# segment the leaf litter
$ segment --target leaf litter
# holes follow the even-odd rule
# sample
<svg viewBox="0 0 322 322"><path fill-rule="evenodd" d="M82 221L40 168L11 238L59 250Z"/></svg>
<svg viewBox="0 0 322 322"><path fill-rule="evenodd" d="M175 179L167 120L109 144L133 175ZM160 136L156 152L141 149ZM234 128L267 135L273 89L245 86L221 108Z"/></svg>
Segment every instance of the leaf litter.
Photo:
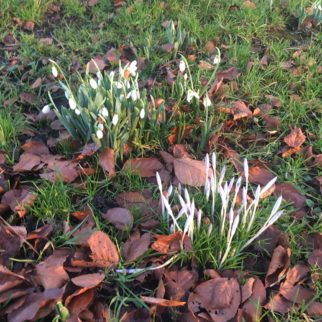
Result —
<svg viewBox="0 0 322 322"><path fill-rule="evenodd" d="M170 310L186 321L255 321L261 318L264 308L285 315L294 308L306 307L306 315L319 318L322 313L321 303L316 297L315 283L319 279L311 272L322 267L321 233L308 234L309 255L293 265L289 237L280 227L271 226L256 240L253 250L264 270L260 274L234 271L217 271L198 267L194 256L183 265L163 266L169 259L184 252L191 254L194 241L181 232L164 233L160 216L161 205L155 199L153 189L133 189L129 187L115 193L104 186L103 197L104 209L89 210L80 200L80 196L73 196L76 209L64 221L64 236L56 236L57 223L46 222L41 226L30 216L30 209L37 197L37 192L26 181L35 179L70 184L76 189L96 175L114 184L119 172L136 174L154 185L156 172L160 173L163 182L183 185L203 189L209 172L201 155L195 152L194 137L198 118L180 128L176 126L169 129L166 146L156 153L136 155L131 145L126 143L123 149L128 150L122 163L116 162L114 150L109 147L100 151L96 144L86 144L70 155L58 154L60 143L70 139L52 111L47 114L30 112L40 103L40 96L33 93L45 87L57 92L50 77L36 75L30 84L31 93L22 91L15 100L6 100L5 107L16 103L22 105L28 119L34 122L49 122L52 136L42 130L26 130L11 164L5 152L0 150L1 179L0 266L0 291L1 315L11 321L22 321L52 318L60 310L68 309L69 321L110 319L113 314L106 299L115 295L119 280L110 280L110 274L117 272L125 279L129 271L143 270L141 274L134 275L129 284L134 293L144 304L142 309L130 304L123 312L123 321L150 321L153 314L161 321L168 320ZM228 65L217 73L208 90L208 96L214 104L211 108L227 117L219 131L207 138L206 146L224 154L236 169L244 176L240 153L249 148L250 140L244 132L257 125L256 148L278 139L281 147L278 153L284 160L294 159L303 154L314 179L314 188L322 194L322 178L317 170L321 165L321 153L313 153L311 141L313 137L305 125L283 130L280 112L286 102L269 94L259 99L261 104L257 105L246 96L238 96L239 81L244 72L238 67ZM298 186L280 177L261 198L266 199L271 195L280 196L297 211L309 215L313 212L308 199L309 194ZM137 56L137 49L132 46L111 47L88 60L86 66L91 74L117 67L120 60L131 61L131 55ZM254 157L250 163L248 180L252 184L264 186L273 179L280 162L275 158L270 162ZM212 71L213 66L204 54L200 56L191 46L186 52L202 72ZM302 59L301 49L292 59L281 63L279 68L298 77L303 72L296 59ZM25 33L35 33L40 26L32 20L22 21L14 16L13 23ZM2 40L6 53L16 52L21 44L12 33L7 33ZM253 50L260 50L260 70L265 71L272 63L272 51L254 46ZM178 72L170 63L163 66L165 82L174 86ZM60 5L53 4L47 8L47 17L59 22L61 13ZM220 40L207 41L205 51L213 59ZM42 46L53 46L57 40L50 35L42 35L39 41ZM124 1L113 1L116 10L134 10ZM176 43L158 46L166 53L173 55ZM17 56L8 63L17 66L22 72L26 67ZM150 89L159 84L158 75L149 75ZM84 1L87 10L100 6L100 1ZM242 6L248 10L256 10L256 4L251 1L244 1ZM290 99L295 102L301 99L300 94L290 89ZM165 104L168 111L175 108L176 102L169 100ZM311 18L302 23L302 28L315 25ZM74 70L80 69L80 61L74 56L73 61ZM255 61L249 61L247 66L249 73L256 67ZM223 57L226 61L228 45L222 43ZM144 57L137 57L141 67L145 64ZM243 10L238 5L228 8L233 11ZM20 79L24 81L33 73L29 71ZM97 210L100 212L99 224L95 222ZM96 156L100 170L96 168L93 160ZM242 197L238 194L236 202L241 204ZM190 106L183 106L182 110L190 111ZM293 213L295 222L301 219ZM138 212L142 221L137 221ZM67 235L71 240L64 240Z"/></svg>

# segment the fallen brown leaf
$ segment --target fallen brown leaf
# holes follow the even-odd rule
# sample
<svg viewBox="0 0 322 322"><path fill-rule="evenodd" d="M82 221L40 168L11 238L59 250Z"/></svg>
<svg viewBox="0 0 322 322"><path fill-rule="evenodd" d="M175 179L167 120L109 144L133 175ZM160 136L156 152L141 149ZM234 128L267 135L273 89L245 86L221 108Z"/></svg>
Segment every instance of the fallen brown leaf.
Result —
<svg viewBox="0 0 322 322"><path fill-rule="evenodd" d="M56 250L53 255L49 256L42 262L36 265L37 276L40 281L42 286L46 289L57 288L61 288L69 279L69 277L63 266L64 262L65 262L68 255L70 255L70 251L67 249L63 249L61 250Z"/></svg>
<svg viewBox="0 0 322 322"><path fill-rule="evenodd" d="M156 158L138 158L134 159L131 159L126 161L122 169L122 171L130 171L139 175L142 177L154 177L156 172L162 170L163 166L160 161Z"/></svg>
<svg viewBox="0 0 322 322"><path fill-rule="evenodd" d="M116 266L119 260L119 257L117 249L113 242L110 239L107 234L101 231L96 231L88 238L87 243L91 251L91 255L92 260L97 267L104 267L102 268L112 267Z"/></svg>
<svg viewBox="0 0 322 322"><path fill-rule="evenodd" d="M153 304L158 305L165 307L173 307L182 306L186 304L186 302L171 300L164 299L160 298L150 297L145 296L141 296L141 299L145 302L149 304Z"/></svg>
<svg viewBox="0 0 322 322"><path fill-rule="evenodd" d="M294 206L295 208L300 209L305 208L306 206L306 198L302 195L300 191L294 187L291 183L279 183L275 184L276 188L274 193L276 197L282 196L286 201L291 202Z"/></svg>
<svg viewBox="0 0 322 322"><path fill-rule="evenodd" d="M54 310L57 301L62 297L63 293L63 289L52 288L46 290L43 292L38 292L27 295L21 305L14 310L8 314L8 321L13 322L22 322L32 320L38 320L47 316Z"/></svg>
<svg viewBox="0 0 322 322"><path fill-rule="evenodd" d="M192 186L204 186L207 178L206 175L206 170L205 163L202 161L189 159L185 158L180 158L182 159L175 159L174 162L174 172L178 179L182 184L186 184Z"/></svg>
<svg viewBox="0 0 322 322"><path fill-rule="evenodd" d="M116 207L117 208L112 208L110 209L104 214L101 216L105 219L110 223L114 225L117 229L121 230L128 231L132 228L133 222L133 218L132 214L128 209L124 208Z"/></svg>
<svg viewBox="0 0 322 322"><path fill-rule="evenodd" d="M284 141L289 147L296 148L300 146L305 142L306 138L307 137L303 134L301 129L299 128L295 128L293 129L292 129L290 134L288 136L284 137Z"/></svg>
<svg viewBox="0 0 322 322"><path fill-rule="evenodd" d="M139 231L137 229L124 244L122 251L122 256L125 258L127 262L131 262L135 260L144 254L149 248L149 246L151 242L151 237L150 233L145 233L141 235Z"/></svg>
<svg viewBox="0 0 322 322"><path fill-rule="evenodd" d="M20 147L26 152L31 153L33 153L31 154L42 156L40 155L45 155L49 154L49 150L48 148L43 142L34 140L30 140Z"/></svg>
<svg viewBox="0 0 322 322"><path fill-rule="evenodd" d="M24 188L19 188L21 189L14 189L10 190L3 195L1 201L2 204L6 204L10 206L11 210L18 213L19 217L22 218L26 215L27 211L27 208L32 205L36 198L36 195L28 190Z"/></svg>
<svg viewBox="0 0 322 322"><path fill-rule="evenodd" d="M114 150L110 148L105 148L99 155L99 164L102 168L105 171L109 173L110 177L115 176L116 172L115 171L115 155Z"/></svg>
<svg viewBox="0 0 322 322"><path fill-rule="evenodd" d="M275 249L272 256L271 260L265 279L265 285L266 287L270 287L281 280L285 273L289 267L290 263L290 258L291 252L290 248L285 248L279 245Z"/></svg>
<svg viewBox="0 0 322 322"><path fill-rule="evenodd" d="M93 288L97 286L104 280L105 276L105 274L103 273L95 273L91 274L86 274L74 277L75 278L71 278L71 281L77 286L82 288L86 288L88 289Z"/></svg>
<svg viewBox="0 0 322 322"><path fill-rule="evenodd" d="M204 318L209 321L214 321L223 322L231 320L236 314L241 301L240 286L235 278L223 278L219 277L219 278L209 280L198 285L189 296L188 303L188 309L197 316L201 318Z"/></svg>

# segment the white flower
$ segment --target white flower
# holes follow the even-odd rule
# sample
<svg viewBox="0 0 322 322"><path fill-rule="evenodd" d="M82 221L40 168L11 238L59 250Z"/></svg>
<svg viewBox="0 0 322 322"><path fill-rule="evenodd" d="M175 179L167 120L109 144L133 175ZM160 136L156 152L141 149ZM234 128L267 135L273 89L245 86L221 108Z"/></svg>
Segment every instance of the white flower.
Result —
<svg viewBox="0 0 322 322"><path fill-rule="evenodd" d="M139 114L141 120L142 119L145 117L145 110L143 107L140 112L140 116Z"/></svg>
<svg viewBox="0 0 322 322"><path fill-rule="evenodd" d="M121 89L123 88L123 86L121 82L117 81L115 82L116 88Z"/></svg>
<svg viewBox="0 0 322 322"><path fill-rule="evenodd" d="M186 81L188 78L188 76L186 72L183 76L184 80Z"/></svg>
<svg viewBox="0 0 322 322"><path fill-rule="evenodd" d="M75 110L76 115L80 115L81 113L81 112L77 107Z"/></svg>
<svg viewBox="0 0 322 322"><path fill-rule="evenodd" d="M56 78L58 75L58 71L56 67L54 66L52 66L52 75Z"/></svg>
<svg viewBox="0 0 322 322"><path fill-rule="evenodd" d="M48 114L50 111L51 110L49 105L45 105L42 109L42 113L44 114Z"/></svg>
<svg viewBox="0 0 322 322"><path fill-rule="evenodd" d="M91 87L95 90L97 89L98 85L95 79L92 78L92 80L91 78L89 82Z"/></svg>
<svg viewBox="0 0 322 322"><path fill-rule="evenodd" d="M68 90L67 91L66 89L65 94L66 99L69 99L70 98L70 94Z"/></svg>
<svg viewBox="0 0 322 322"><path fill-rule="evenodd" d="M69 97L68 103L69 101L69 105L72 110L75 110L77 106L75 99L72 97L70 99Z"/></svg>
<svg viewBox="0 0 322 322"><path fill-rule="evenodd" d="M205 108L206 106L206 108L211 106L212 104L211 100L209 98L207 94L203 99L203 104Z"/></svg>
<svg viewBox="0 0 322 322"><path fill-rule="evenodd" d="M133 77L134 76L136 75L137 67L137 61L135 60L133 61L132 61L128 67L127 68L127 69L130 73Z"/></svg>
<svg viewBox="0 0 322 322"><path fill-rule="evenodd" d="M140 97L140 93L139 90L132 90L128 93L127 98L131 97L133 101L137 101Z"/></svg>
<svg viewBox="0 0 322 322"><path fill-rule="evenodd" d="M186 66L184 61L182 59L179 64L179 69L181 73L184 73Z"/></svg>
<svg viewBox="0 0 322 322"><path fill-rule="evenodd" d="M99 129L96 131L96 135L98 139L102 139L103 137L103 131Z"/></svg>
<svg viewBox="0 0 322 322"><path fill-rule="evenodd" d="M103 77L101 72L99 70L96 74L96 75L98 79L99 80L103 80Z"/></svg>
<svg viewBox="0 0 322 322"><path fill-rule="evenodd" d="M108 117L109 113L107 108L105 107L103 107L101 111L102 116L104 117Z"/></svg>
<svg viewBox="0 0 322 322"><path fill-rule="evenodd" d="M194 96L196 99L199 99L199 94L196 92L190 89L189 88L187 95L187 101L190 103L192 100Z"/></svg>
<svg viewBox="0 0 322 322"><path fill-rule="evenodd" d="M118 122L118 115L116 114L114 114L112 120L112 124L115 126Z"/></svg>
<svg viewBox="0 0 322 322"><path fill-rule="evenodd" d="M220 54L218 54L214 57L213 62L213 64L216 65L220 63L221 61L221 59Z"/></svg>
<svg viewBox="0 0 322 322"><path fill-rule="evenodd" d="M99 130L103 131L104 127L105 126L101 123L99 124L97 125L99 126L97 126Z"/></svg>
<svg viewBox="0 0 322 322"><path fill-rule="evenodd" d="M121 94L119 98L121 102L123 101L125 96L123 95L125 94Z"/></svg>

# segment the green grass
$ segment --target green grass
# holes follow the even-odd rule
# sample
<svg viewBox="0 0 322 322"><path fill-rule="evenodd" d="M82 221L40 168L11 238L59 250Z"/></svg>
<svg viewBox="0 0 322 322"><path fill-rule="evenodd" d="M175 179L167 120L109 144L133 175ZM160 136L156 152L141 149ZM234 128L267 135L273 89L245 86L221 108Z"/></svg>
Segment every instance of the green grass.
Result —
<svg viewBox="0 0 322 322"><path fill-rule="evenodd" d="M8 161L12 160L14 151L20 143L18 139L22 132L27 129L27 121L20 111L13 111L9 108L0 108L0 148L4 150L6 154Z"/></svg>
<svg viewBox="0 0 322 322"><path fill-rule="evenodd" d="M72 199L72 193L76 190L71 186L67 185L61 181L57 181L56 183L52 183L48 181L42 181L41 183L35 184L35 191L37 195L36 200L30 209L30 214L35 217L38 221L45 222L49 221L54 223L60 221L65 220L69 223L71 212L76 208Z"/></svg>

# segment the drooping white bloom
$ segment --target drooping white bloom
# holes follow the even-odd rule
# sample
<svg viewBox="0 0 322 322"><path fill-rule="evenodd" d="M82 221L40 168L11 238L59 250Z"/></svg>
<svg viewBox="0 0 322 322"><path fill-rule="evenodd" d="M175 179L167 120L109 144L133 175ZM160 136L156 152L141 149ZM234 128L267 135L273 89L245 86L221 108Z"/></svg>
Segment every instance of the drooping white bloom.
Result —
<svg viewBox="0 0 322 322"><path fill-rule="evenodd" d="M69 105L72 110L75 110L77 106L75 99L72 97L70 99L69 97L68 103L69 101Z"/></svg>
<svg viewBox="0 0 322 322"><path fill-rule="evenodd" d="M118 122L118 115L116 114L114 114L112 120L112 124L115 126Z"/></svg>
<svg viewBox="0 0 322 322"><path fill-rule="evenodd" d="M190 89L189 88L187 95L187 101L190 103L192 100L194 96L196 99L199 99L199 94L197 92Z"/></svg>
<svg viewBox="0 0 322 322"><path fill-rule="evenodd" d="M95 79L91 78L89 82L91 87L95 90L97 89L98 85Z"/></svg>
<svg viewBox="0 0 322 322"><path fill-rule="evenodd" d="M183 73L184 73L184 72L186 68L185 62L182 60L180 60L179 67L180 72Z"/></svg>
<svg viewBox="0 0 322 322"><path fill-rule="evenodd" d="M186 72L183 76L184 80L186 81L188 78L188 76Z"/></svg>
<svg viewBox="0 0 322 322"><path fill-rule="evenodd" d="M140 94L139 90L133 89L135 90L132 90L128 93L127 98L132 97L130 98L134 101L136 101L140 98Z"/></svg>
<svg viewBox="0 0 322 322"><path fill-rule="evenodd" d="M78 115L82 114L81 113L81 112L77 107L75 110L75 114Z"/></svg>
<svg viewBox="0 0 322 322"><path fill-rule="evenodd" d="M56 78L58 76L58 72L57 68L53 65L51 71L52 71L52 75Z"/></svg>
<svg viewBox="0 0 322 322"><path fill-rule="evenodd" d="M134 76L136 75L137 67L137 61L135 60L133 61L132 61L128 67L127 68L127 69L130 73L133 77Z"/></svg>
<svg viewBox="0 0 322 322"><path fill-rule="evenodd" d="M103 76L101 72L99 70L96 74L96 75L99 81L100 79L102 81L103 80Z"/></svg>
<svg viewBox="0 0 322 322"><path fill-rule="evenodd" d="M50 111L51 110L49 105L45 105L42 109L42 113L44 114L48 114Z"/></svg>
<svg viewBox="0 0 322 322"><path fill-rule="evenodd" d="M221 59L219 55L216 55L213 60L213 64L216 65L220 63Z"/></svg>
<svg viewBox="0 0 322 322"><path fill-rule="evenodd" d="M97 126L99 130L103 131L104 127L105 126L101 123L99 124L97 125L99 126Z"/></svg>
<svg viewBox="0 0 322 322"><path fill-rule="evenodd" d="M205 108L207 108L211 106L212 104L211 100L209 98L207 94L203 99L203 104Z"/></svg>
<svg viewBox="0 0 322 322"><path fill-rule="evenodd" d="M99 129L96 131L96 135L98 139L102 139L103 137L103 131Z"/></svg>
<svg viewBox="0 0 322 322"><path fill-rule="evenodd" d="M116 88L121 89L123 88L123 86L121 82L117 81L115 82Z"/></svg>
<svg viewBox="0 0 322 322"><path fill-rule="evenodd" d="M108 117L109 113L107 108L105 107L103 107L101 111L102 116L104 117Z"/></svg>
<svg viewBox="0 0 322 322"><path fill-rule="evenodd" d="M144 119L145 115L145 110L143 107L140 112L140 116L139 114L140 118L140 119Z"/></svg>

